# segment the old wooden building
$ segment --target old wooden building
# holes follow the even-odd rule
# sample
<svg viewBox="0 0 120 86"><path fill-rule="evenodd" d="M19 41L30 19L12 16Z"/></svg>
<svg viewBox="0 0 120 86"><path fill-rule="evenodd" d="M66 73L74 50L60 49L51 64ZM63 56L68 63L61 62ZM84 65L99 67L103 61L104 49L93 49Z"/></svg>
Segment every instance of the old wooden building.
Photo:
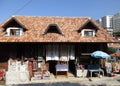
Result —
<svg viewBox="0 0 120 86"><path fill-rule="evenodd" d="M68 61L69 69L69 70L73 70L76 61L79 63L89 64L91 59L90 54L94 51L98 50L107 51L107 43L114 42L115 42L115 40L112 36L108 34L106 30L104 29L93 20L91 18L85 17L52 17L34 16L12 16L12 17L8 19L4 22L1 24L0 33L0 68L5 68L7 71L7 62L9 58L21 58L22 56L28 58L36 58L43 57L44 60L49 63L49 67L50 71L54 70L54 67L59 60L64 61Z"/></svg>

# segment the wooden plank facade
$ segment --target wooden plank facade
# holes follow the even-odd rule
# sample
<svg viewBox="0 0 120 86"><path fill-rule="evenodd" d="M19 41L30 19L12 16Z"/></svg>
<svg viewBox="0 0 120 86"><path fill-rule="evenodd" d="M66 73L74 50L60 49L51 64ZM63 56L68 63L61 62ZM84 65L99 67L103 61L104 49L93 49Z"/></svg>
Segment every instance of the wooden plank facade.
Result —
<svg viewBox="0 0 120 86"><path fill-rule="evenodd" d="M67 46L67 50L66 53L68 54L69 52L68 47L72 45L73 47L74 45L75 51L74 50L75 58L74 60L69 60L70 65L69 67L72 71L73 69L73 68L75 65L75 60L79 61L77 62L85 65L91 64L89 63L92 61L94 62L95 59L93 59L90 57L90 53L92 53L94 51L99 50L106 51L107 47L106 43L99 43L101 44L97 43L1 43L0 46L1 44L0 48L2 51L0 53L1 62L0 63L1 64L0 67L1 68L3 68L7 70L7 62L9 58L14 58L19 59L17 58L21 59L21 57L28 58L35 58L42 57L46 60L47 45L55 45L59 46L59 53L60 51L61 45L63 45ZM55 64L56 66L57 61L55 60L51 60L55 62L54 66ZM70 66L73 64L74 64L74 66ZM60 57L60 52L59 55L58 57ZM67 57L69 58L69 54ZM45 61L48 62L50 61Z"/></svg>
<svg viewBox="0 0 120 86"><path fill-rule="evenodd" d="M99 50L106 51L107 49L107 43L110 42L116 42L116 40L110 35L99 25L93 20L91 18L81 17L48 17L30 16L13 16L1 24L0 35L0 62L0 68L3 68L7 70L7 62L9 58L21 58L23 55L23 57L32 58L37 58L40 56L46 59L46 54L48 49L47 45L51 45L52 46L56 45L58 48L58 57L60 57L61 53L60 54L60 49L63 48L63 51L65 47L61 47L64 46L69 47L69 50L67 47L65 53L69 53L70 46L72 46L74 47L74 51L75 59L73 60L69 60L69 66L70 70L73 70L75 65L75 62L82 63L86 65L90 63L92 59L90 57L90 53L92 53L94 51ZM51 67L53 66L50 61L49 64L49 68L52 69ZM55 61L54 65L55 67L56 62ZM54 56L53 52L52 55L53 56ZM53 48L51 51L52 52Z"/></svg>

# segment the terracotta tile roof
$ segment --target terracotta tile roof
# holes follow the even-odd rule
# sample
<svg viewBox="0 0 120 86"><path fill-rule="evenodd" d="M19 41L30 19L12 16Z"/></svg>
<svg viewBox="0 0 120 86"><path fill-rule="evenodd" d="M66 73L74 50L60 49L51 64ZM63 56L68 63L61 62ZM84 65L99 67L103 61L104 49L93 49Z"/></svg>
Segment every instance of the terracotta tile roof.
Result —
<svg viewBox="0 0 120 86"><path fill-rule="evenodd" d="M115 57L120 57L120 52L118 52L110 54L110 56Z"/></svg>
<svg viewBox="0 0 120 86"><path fill-rule="evenodd" d="M83 17L52 17L36 16L15 16L8 19L8 20L3 23L2 22L2 27L3 26L9 22L13 18L27 29L22 35L23 36L5 36L3 32L4 28L3 27L1 31L0 29L0 42L114 42L116 41L112 36L108 34L106 30L105 30L93 20L91 18ZM95 25L98 29L95 37L81 37L81 34L77 32L80 28L87 24L89 22L90 22ZM46 29L50 24L57 24L59 28L62 33L62 35L54 33L50 33L43 35Z"/></svg>
<svg viewBox="0 0 120 86"><path fill-rule="evenodd" d="M120 48L120 40L119 43L108 43L108 47L115 48Z"/></svg>

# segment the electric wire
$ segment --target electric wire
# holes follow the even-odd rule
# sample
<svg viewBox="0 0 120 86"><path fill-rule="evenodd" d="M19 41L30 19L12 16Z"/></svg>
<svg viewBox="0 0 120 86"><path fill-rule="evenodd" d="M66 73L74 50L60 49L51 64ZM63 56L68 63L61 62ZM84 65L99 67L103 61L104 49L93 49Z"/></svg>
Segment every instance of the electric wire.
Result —
<svg viewBox="0 0 120 86"><path fill-rule="evenodd" d="M30 0L20 8L13 13L12 15L15 15L21 11L33 1L31 0Z"/></svg>

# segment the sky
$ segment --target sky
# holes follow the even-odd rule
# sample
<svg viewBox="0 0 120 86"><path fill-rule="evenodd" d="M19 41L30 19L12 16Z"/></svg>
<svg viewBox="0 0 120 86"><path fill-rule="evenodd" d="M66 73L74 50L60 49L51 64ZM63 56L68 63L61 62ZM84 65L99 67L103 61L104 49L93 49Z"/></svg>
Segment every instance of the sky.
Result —
<svg viewBox="0 0 120 86"><path fill-rule="evenodd" d="M90 17L96 20L106 15L113 15L119 12L120 12L120 0L0 0L0 23L4 22L6 20L12 16L14 15L18 15L33 16L57 16L74 17Z"/></svg>

